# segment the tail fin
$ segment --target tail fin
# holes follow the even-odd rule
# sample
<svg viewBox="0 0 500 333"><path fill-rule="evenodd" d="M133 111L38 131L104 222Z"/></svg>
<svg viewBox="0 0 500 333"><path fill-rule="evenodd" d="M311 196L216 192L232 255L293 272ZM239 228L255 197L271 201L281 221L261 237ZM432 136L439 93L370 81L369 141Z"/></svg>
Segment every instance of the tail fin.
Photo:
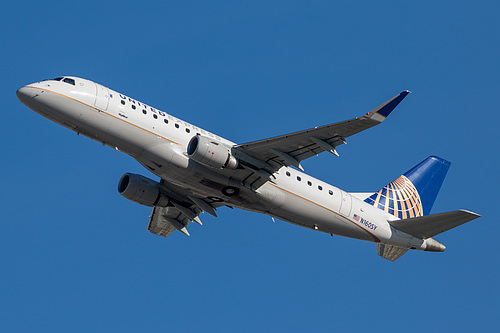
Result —
<svg viewBox="0 0 500 333"><path fill-rule="evenodd" d="M414 167L400 177L366 199L366 202L401 219L417 217L429 214L449 168L451 163L443 159L436 156L430 156L419 164Z"/></svg>

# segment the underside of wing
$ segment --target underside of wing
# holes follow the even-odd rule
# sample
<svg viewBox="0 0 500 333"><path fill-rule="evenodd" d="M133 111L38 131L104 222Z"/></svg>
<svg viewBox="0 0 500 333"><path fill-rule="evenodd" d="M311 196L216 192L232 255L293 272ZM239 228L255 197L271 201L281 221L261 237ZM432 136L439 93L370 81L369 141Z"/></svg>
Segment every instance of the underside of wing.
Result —
<svg viewBox="0 0 500 333"><path fill-rule="evenodd" d="M256 141L235 146L234 149L238 150L252 157L271 165L274 169L278 169L282 166L287 166L292 165L301 169L300 162L303 160L318 154L324 151L327 151L338 156L335 148L339 145L346 143L345 138L346 138L381 123L402 100L408 95L409 91L404 91L365 115L357 118L293 133L263 140Z"/></svg>
<svg viewBox="0 0 500 333"><path fill-rule="evenodd" d="M216 217L215 208L222 205L220 202L210 202L205 199L191 195L175 193L171 191L166 194L169 198L167 206L154 206L151 213L147 230L154 234L165 237L169 236L173 231L178 230L188 236L190 235L187 229L187 225L193 221L201 225L203 225L199 217L200 213L204 211ZM162 180L162 190L167 190L165 182Z"/></svg>
<svg viewBox="0 0 500 333"><path fill-rule="evenodd" d="M169 236L172 232L177 229L169 222L162 217L166 213L167 207L159 207L155 206L152 210L147 230L154 234L165 237Z"/></svg>
<svg viewBox="0 0 500 333"><path fill-rule="evenodd" d="M193 220L173 206L161 207L155 206L153 208L148 226L148 231L157 235L165 237L169 236L174 230L178 230L188 236L190 235L187 229L187 225ZM196 213L196 219L199 214L200 213Z"/></svg>
<svg viewBox="0 0 500 333"><path fill-rule="evenodd" d="M377 243L376 246L378 255L384 258L394 262L409 250L409 248L400 247L381 243Z"/></svg>

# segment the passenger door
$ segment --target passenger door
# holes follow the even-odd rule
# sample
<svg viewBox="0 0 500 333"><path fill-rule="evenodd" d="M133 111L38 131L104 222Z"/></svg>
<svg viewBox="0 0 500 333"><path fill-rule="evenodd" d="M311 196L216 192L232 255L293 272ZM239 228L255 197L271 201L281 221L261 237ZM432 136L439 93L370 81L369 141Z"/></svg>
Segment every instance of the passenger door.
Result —
<svg viewBox="0 0 500 333"><path fill-rule="evenodd" d="M109 101L109 89L99 84L95 83L96 87L96 95L95 104L96 108L97 108L102 111L106 111L108 107Z"/></svg>
<svg viewBox="0 0 500 333"><path fill-rule="evenodd" d="M343 215L347 217L350 215L352 203L352 199L351 195L341 190L341 200L340 213Z"/></svg>

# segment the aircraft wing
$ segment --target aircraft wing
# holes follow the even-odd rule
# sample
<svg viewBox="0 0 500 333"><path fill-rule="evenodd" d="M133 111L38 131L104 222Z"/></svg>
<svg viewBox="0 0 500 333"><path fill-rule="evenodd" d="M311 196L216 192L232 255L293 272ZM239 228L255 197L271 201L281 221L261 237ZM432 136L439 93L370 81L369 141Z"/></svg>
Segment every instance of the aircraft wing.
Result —
<svg viewBox="0 0 500 333"><path fill-rule="evenodd" d="M169 236L173 231L178 230L188 236L190 235L186 227L192 221L202 225L201 221L198 217L200 213L204 211L216 217L215 209L223 204L219 202L207 202L206 199L199 198L189 194L184 194L176 193L172 192L167 193L169 200L168 205L164 207L160 206L154 206L151 213L147 230L154 234L165 237ZM166 185L164 181L160 182L164 186ZM165 186L163 189L166 190Z"/></svg>
<svg viewBox="0 0 500 333"><path fill-rule="evenodd" d="M174 208L176 207L161 207L155 206L152 210L148 226L148 231L154 234L165 237L169 236L172 232L176 230L180 230L184 229L183 233L189 235L186 228L190 221L186 216L182 216L179 211ZM165 219L167 217L172 220Z"/></svg>
<svg viewBox="0 0 500 333"><path fill-rule="evenodd" d="M302 170L300 162L305 159L318 154L324 151L327 151L338 156L335 147L345 143L345 138L377 125L381 123L393 110L409 93L409 91L404 91L363 116L349 120L297 132L289 134L252 142L235 146L234 148L261 161L273 164L278 170L282 165L287 166L292 165Z"/></svg>

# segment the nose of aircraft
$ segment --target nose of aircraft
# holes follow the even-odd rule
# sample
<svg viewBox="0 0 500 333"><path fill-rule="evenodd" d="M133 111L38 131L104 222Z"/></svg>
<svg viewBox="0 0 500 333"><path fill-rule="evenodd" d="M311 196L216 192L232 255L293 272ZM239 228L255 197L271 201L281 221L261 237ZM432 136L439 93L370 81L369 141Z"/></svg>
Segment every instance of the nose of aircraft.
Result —
<svg viewBox="0 0 500 333"><path fill-rule="evenodd" d="M22 101L27 98L27 90L28 90L25 85L24 87L22 87L16 91L17 98L21 101Z"/></svg>
<svg viewBox="0 0 500 333"><path fill-rule="evenodd" d="M16 93L18 99L25 104L28 100L34 97L34 93L33 89L27 86L24 86L17 90Z"/></svg>
<svg viewBox="0 0 500 333"><path fill-rule="evenodd" d="M29 85L22 87L16 91L17 98L25 105L31 108L34 104L35 106L35 101L34 97L36 97L39 92L39 90Z"/></svg>

